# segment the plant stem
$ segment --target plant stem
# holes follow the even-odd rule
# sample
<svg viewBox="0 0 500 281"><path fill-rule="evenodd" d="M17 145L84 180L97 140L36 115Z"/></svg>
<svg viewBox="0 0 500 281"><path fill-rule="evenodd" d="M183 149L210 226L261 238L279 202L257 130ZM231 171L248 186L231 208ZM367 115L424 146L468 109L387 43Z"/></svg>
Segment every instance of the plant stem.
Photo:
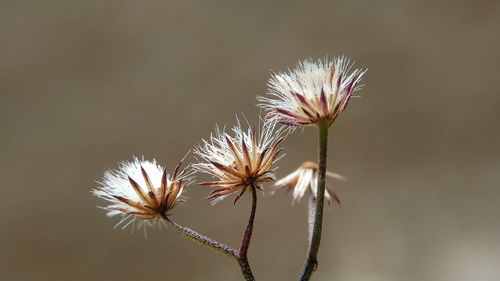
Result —
<svg viewBox="0 0 500 281"><path fill-rule="evenodd" d="M316 210L316 199L314 196L310 196L309 200L308 209L308 246L309 248L311 244L314 227L315 216Z"/></svg>
<svg viewBox="0 0 500 281"><path fill-rule="evenodd" d="M256 188L253 184L251 187L252 199L252 206L250 216L244 233L242 239L240 249L236 250L224 244L207 237L189 228L181 226L166 216L163 217L166 221L174 226L181 235L202 245L224 254L237 260L245 280L250 281L255 281L248 260L247 255L252 235L256 209L257 205L257 199Z"/></svg>
<svg viewBox="0 0 500 281"><path fill-rule="evenodd" d="M321 237L324 205L325 183L327 156L328 134L329 124L323 123L318 124L319 134L319 161L318 179L315 210L313 227L306 259L303 270L299 277L299 281L305 281L309 280L312 274L316 269L317 265L317 257L319 249Z"/></svg>
<svg viewBox="0 0 500 281"><path fill-rule="evenodd" d="M239 260L237 250L234 249L224 244L209 238L189 228L181 226L173 221L169 218L165 216L164 219L175 227L179 233L185 237L202 245L224 254L235 259Z"/></svg>
<svg viewBox="0 0 500 281"><path fill-rule="evenodd" d="M256 188L253 184L251 187L252 199L252 206L250 216L242 239L240 248L238 252L238 261L241 268L242 273L246 281L255 281L255 279L252 272L248 261L247 254L252 235L256 209L257 205L257 199Z"/></svg>

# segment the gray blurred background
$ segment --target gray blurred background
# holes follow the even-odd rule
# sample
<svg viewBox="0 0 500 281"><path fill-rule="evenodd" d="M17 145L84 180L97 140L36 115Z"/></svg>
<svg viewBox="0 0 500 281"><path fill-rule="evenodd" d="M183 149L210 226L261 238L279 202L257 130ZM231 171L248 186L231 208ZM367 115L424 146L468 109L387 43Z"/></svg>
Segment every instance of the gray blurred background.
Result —
<svg viewBox="0 0 500 281"><path fill-rule="evenodd" d="M241 280L239 268L227 258L180 238L172 229L150 231L148 236L112 228L118 219L109 219L96 206L103 203L89 193L106 170L135 155L155 158L171 169L202 137L207 137L216 124L232 124L235 113L243 113L254 122L259 111L254 96L265 93L269 69L283 71L305 58L344 55L354 58L358 67L369 68L362 91L331 129L329 168L350 178L345 182L331 182L344 204L327 212L318 271L313 280L356 281L493 281L500 280L500 163L500 95L498 88L500 36L499 1L351 1L0 1L0 211L0 280ZM306 201L292 207L290 193L271 195L260 196L253 243L249 254L257 280L294 280L302 265L306 247ZM248 214L250 197L245 197L234 207L230 199L213 207L204 199L210 189L194 185L187 190L188 201L175 210L176 221L236 247ZM316 160L316 130L307 128L290 136L284 146L287 156L279 164L278 176L283 176L306 160Z"/></svg>

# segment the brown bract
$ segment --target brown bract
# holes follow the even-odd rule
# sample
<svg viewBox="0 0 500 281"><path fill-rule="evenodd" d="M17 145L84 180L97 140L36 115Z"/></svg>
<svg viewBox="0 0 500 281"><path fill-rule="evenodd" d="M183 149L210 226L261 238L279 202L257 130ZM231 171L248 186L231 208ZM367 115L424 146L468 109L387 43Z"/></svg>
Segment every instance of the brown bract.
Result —
<svg viewBox="0 0 500 281"><path fill-rule="evenodd" d="M318 93L307 95L305 94L306 90L304 86L300 83L300 79L296 79L299 86L299 91L290 90L290 94L296 104L296 108L291 109L276 107L269 115L276 115L280 117L280 123L292 126L304 126L324 123L328 125L332 124L341 112L345 110L356 87L359 76L348 77L349 81L344 81L342 73L335 75L335 64L328 69L325 84ZM277 84L288 84L289 89L294 89L287 80L270 70L271 78ZM346 83L346 86L341 86Z"/></svg>
<svg viewBox="0 0 500 281"><path fill-rule="evenodd" d="M178 178L179 174L179 170L181 163L179 163L176 168L169 183L167 179L167 171L164 169L161 181L161 185L159 187L155 187L152 183L145 169L141 166L141 172L146 184L147 189L143 188L129 176L128 179L131 186L140 199L140 201L134 201L118 195L113 195L114 198L129 206L131 208L125 208L115 207L112 209L147 220L166 217L168 211L172 209L179 200L180 195L184 186L183 180Z"/></svg>
<svg viewBox="0 0 500 281"><path fill-rule="evenodd" d="M277 149L284 138L277 139L273 144L259 152L255 130L252 131L251 143L247 144L243 138L239 147L234 140L227 136L224 138L229 148L229 152L234 160L230 165L224 165L215 161L209 161L212 165L209 167L201 167L201 169L219 179L214 181L200 183L200 185L215 186L222 187L211 192L208 197L210 199L228 195L232 193L239 192L233 203L235 204L249 187L261 189L260 184L274 180L270 173L274 172L269 169L282 149Z"/></svg>

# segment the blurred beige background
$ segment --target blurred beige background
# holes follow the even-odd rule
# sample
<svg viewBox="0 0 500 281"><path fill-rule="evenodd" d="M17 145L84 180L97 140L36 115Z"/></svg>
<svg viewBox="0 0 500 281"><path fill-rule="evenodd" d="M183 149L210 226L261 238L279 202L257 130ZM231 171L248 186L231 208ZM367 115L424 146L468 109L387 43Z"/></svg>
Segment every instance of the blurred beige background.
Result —
<svg viewBox="0 0 500 281"><path fill-rule="evenodd" d="M318 271L313 280L356 281L493 281L500 280L500 149L500 98L498 80L500 57L500 3L496 1L351 1L0 1L0 208L2 216L0 231L0 280L241 280L238 267L229 259L180 238L173 230L151 230L148 236L112 228L117 220L108 218L95 206L103 203L89 193L105 170L137 154L156 159L171 169L200 138L207 137L215 124L233 123L235 113L242 112L253 121L258 113L255 96L265 92L269 69L284 71L306 57L345 55L355 59L357 67L369 68L361 94L334 125L330 143L329 168L350 178L348 182L332 182L344 204L327 213ZM304 261L306 229L306 201L292 207L290 194L260 197L256 226L250 256L257 280L294 280ZM242 200L234 208L230 199L213 207L204 198L210 189L194 185L187 191L188 201L174 211L177 221L236 247L247 217L250 200ZM292 135L284 145L287 156L279 164L278 176L283 176L304 161L316 159L316 131L309 127Z"/></svg>

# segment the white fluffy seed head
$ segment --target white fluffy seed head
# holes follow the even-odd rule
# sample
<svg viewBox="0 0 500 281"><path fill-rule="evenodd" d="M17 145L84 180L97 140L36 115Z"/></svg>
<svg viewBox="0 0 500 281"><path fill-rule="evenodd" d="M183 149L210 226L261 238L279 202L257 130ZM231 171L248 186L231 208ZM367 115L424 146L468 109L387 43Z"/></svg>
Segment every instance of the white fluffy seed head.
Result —
<svg viewBox="0 0 500 281"><path fill-rule="evenodd" d="M216 186L221 187L213 191L209 196L210 199L214 199L214 203L222 199L235 192L241 192L236 198L235 203L249 186L254 185L258 186L262 183L269 181L274 180L271 165L279 159L278 155L279 151L278 147L288 131L285 127L276 128L276 123L264 121L262 128L258 131L250 126L244 129L238 119L237 124L228 132L224 129L217 127L214 133L194 149L194 154L199 157L199 163L192 165L196 170L213 176L218 180L211 182L200 183L203 185Z"/></svg>
<svg viewBox="0 0 500 281"><path fill-rule="evenodd" d="M113 216L120 215L122 218L117 225L123 225L124 228L137 222L137 227L143 227L156 225L158 220L169 214L167 212L173 208L177 202L182 201L180 198L186 182L190 180L190 174L185 170L179 171L180 163L172 175L171 175L154 160L150 161L134 157L132 162L121 162L117 170L109 170L104 173L103 179L99 182L100 186L91 191L94 195L107 201L110 204L102 208L107 210L107 216Z"/></svg>
<svg viewBox="0 0 500 281"><path fill-rule="evenodd" d="M138 184L142 191L146 193L148 192L146 183L141 171L141 166L144 168L154 185L160 187L163 169L155 160L140 160L136 157L134 157L132 162L121 162L118 169L114 170L109 170L105 172L102 181L100 182L101 186L93 191L94 194L109 201L122 205L123 204L112 196L121 196L130 200L137 202L142 200L132 187L128 177L134 180ZM110 210L107 215L112 216L120 212L115 210ZM168 178L166 183L170 184L170 180ZM122 206L128 209L128 206Z"/></svg>
<svg viewBox="0 0 500 281"><path fill-rule="evenodd" d="M270 72L272 76L268 83L268 93L269 97L258 96L259 106L266 110L274 121L293 126L304 126L317 124L321 122L332 123L342 111L346 108L353 93L361 88L360 81L366 71L357 69L351 71L352 65L346 57L341 57L331 60L306 60L299 63L296 68L285 73L276 73Z"/></svg>

